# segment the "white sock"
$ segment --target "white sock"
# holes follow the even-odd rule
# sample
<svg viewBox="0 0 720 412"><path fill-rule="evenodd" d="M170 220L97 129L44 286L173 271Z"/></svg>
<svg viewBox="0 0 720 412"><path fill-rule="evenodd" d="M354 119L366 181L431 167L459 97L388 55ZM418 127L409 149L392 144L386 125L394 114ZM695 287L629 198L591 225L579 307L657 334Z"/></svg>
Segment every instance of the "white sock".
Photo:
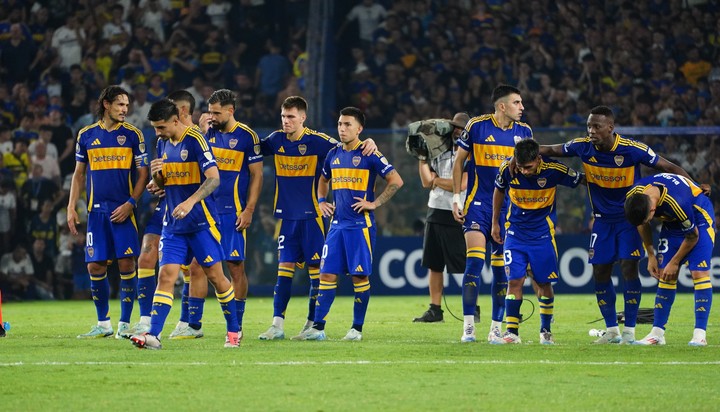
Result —
<svg viewBox="0 0 720 412"><path fill-rule="evenodd" d="M474 325L474 315L464 315L464 325Z"/></svg>
<svg viewBox="0 0 720 412"><path fill-rule="evenodd" d="M150 325L151 320L151 316L141 316L140 319L139 323L143 325Z"/></svg>
<svg viewBox="0 0 720 412"><path fill-rule="evenodd" d="M312 327L314 325L314 321L312 320L307 320L305 324L305 326Z"/></svg>
<svg viewBox="0 0 720 412"><path fill-rule="evenodd" d="M661 337L665 335L664 334L665 330L661 328L657 327L653 327L651 331L651 335Z"/></svg>
<svg viewBox="0 0 720 412"><path fill-rule="evenodd" d="M273 320L272 325L280 329L284 329L284 318L276 316L277 317L273 317Z"/></svg>
<svg viewBox="0 0 720 412"><path fill-rule="evenodd" d="M606 333L613 333L617 335L621 334L620 333L619 326L614 326L612 327L608 327Z"/></svg>
<svg viewBox="0 0 720 412"><path fill-rule="evenodd" d="M105 321L98 321L98 326L99 326L106 329L108 328L112 328L111 321L109 320Z"/></svg>
<svg viewBox="0 0 720 412"><path fill-rule="evenodd" d="M491 323L490 330L492 330L496 328L501 330L502 328L502 322L492 320Z"/></svg>

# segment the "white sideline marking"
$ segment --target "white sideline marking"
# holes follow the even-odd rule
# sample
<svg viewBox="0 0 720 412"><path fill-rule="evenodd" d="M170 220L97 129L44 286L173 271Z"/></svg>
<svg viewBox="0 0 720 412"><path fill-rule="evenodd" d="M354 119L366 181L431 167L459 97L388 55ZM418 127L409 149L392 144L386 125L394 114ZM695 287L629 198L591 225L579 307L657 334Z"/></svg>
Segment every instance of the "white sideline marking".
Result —
<svg viewBox="0 0 720 412"><path fill-rule="evenodd" d="M620 361L610 362L588 361L554 361L548 360L526 361L482 360L455 361L451 360L425 361L385 361L342 360L338 361L295 361L273 362L164 362L81 362L44 361L40 362L0 362L0 367L43 366L156 366L160 364L164 366L220 366L229 364L235 366L295 366L324 365L328 366L337 365L493 365L497 364L508 365L581 365L604 366L659 366L720 365L720 361L706 361L702 362L684 361L650 362L634 362Z"/></svg>

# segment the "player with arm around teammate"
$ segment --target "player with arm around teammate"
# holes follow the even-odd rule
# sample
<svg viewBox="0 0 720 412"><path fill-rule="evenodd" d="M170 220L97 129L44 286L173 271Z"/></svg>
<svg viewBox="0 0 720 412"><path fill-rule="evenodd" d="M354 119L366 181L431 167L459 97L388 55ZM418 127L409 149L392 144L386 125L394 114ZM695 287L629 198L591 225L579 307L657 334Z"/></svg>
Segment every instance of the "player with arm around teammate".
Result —
<svg viewBox="0 0 720 412"><path fill-rule="evenodd" d="M556 189L559 184L573 188L584 182L584 176L563 164L539 155L539 145L535 140L527 139L517 143L514 150L514 160L520 173L511 176L507 160L500 167L495 182L495 189L493 197L493 212L492 237L497 242L503 244L505 269L508 279L508 289L506 299L506 331L501 341L492 341L493 344L515 344L522 343L519 334L520 310L523 299L523 286L529 265L536 283L541 318L540 344L555 344L551 329L554 307L554 296L553 285L558 279L558 261L555 241L556 205ZM501 238L500 221L500 213L507 193L510 201L508 223L505 233L505 239Z"/></svg>

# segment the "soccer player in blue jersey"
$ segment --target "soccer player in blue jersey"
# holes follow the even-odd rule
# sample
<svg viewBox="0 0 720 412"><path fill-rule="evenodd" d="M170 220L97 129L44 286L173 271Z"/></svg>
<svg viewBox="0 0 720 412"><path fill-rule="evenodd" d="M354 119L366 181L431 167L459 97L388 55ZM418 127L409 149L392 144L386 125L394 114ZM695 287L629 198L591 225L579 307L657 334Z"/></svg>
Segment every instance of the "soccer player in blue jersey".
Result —
<svg viewBox="0 0 720 412"><path fill-rule="evenodd" d="M126 338L149 331L153 296L156 286L156 267L158 260L158 249L163 223L163 217L165 213L165 204L164 191L159 190L152 179L147 187L150 192L161 197L152 215L145 228L140 253L138 257L138 287L137 296L140 312L140 321L121 335ZM171 93L167 97L178 107L180 123L193 128L192 116L195 105L195 100L191 93L184 90L179 90ZM181 323L184 319L183 329L188 326L188 304L190 277L187 266L182 266L185 282L182 295ZM207 293L207 282L199 282L200 293ZM174 330L169 337L173 338Z"/></svg>
<svg viewBox="0 0 720 412"><path fill-rule="evenodd" d="M509 85L499 85L493 90L492 99L495 109L494 113L472 118L458 140L458 150L453 172L453 216L459 222L463 223L466 245L466 265L463 281L463 312L464 316L462 342L476 342L474 316L478 293L481 273L483 269L486 255L486 242L491 244L491 264L493 279L490 290L492 299L492 319L488 338L488 342L498 342L502 339L501 328L505 307L505 299L507 280L503 267L502 245L497 244L491 239L493 184L499 167L506 159L511 157L516 143L523 139L532 138L532 130L527 124L520 122L524 108L519 90ZM464 204L460 198L462 175L466 160L471 162L468 171L467 196Z"/></svg>
<svg viewBox="0 0 720 412"><path fill-rule="evenodd" d="M712 303L712 286L709 272L711 264L715 235L714 209L711 201L697 184L684 176L665 173L640 179L629 191L624 205L625 215L630 224L637 227L648 255L648 271L659 280L655 302L653 328L646 338L633 342L640 345L665 345L665 329L676 293L678 275L680 266L687 264L694 282L695 316L695 324L690 346L707 346L706 331ZM658 218L662 223L656 257L652 242L652 235L649 223L654 218Z"/></svg>
<svg viewBox="0 0 720 412"><path fill-rule="evenodd" d="M381 153L376 151L372 156L363 156L359 136L365 124L365 117L362 111L353 107L346 107L339 112L338 132L342 145L331 150L325 160L317 190L318 202L324 216L332 216L332 223L322 250L322 258L320 270L320 289L313 327L294 338L300 340L326 340L325 323L336 293L338 275L351 274L355 293L352 326L343 339L347 341L362 341L363 326L370 295L370 277L372 265L372 251L375 242L376 228L373 211L390 200L403 185L403 181L399 174ZM374 191L377 175L388 181L385 190L375 199ZM331 184L334 204L328 202L326 198Z"/></svg>
<svg viewBox="0 0 720 412"><path fill-rule="evenodd" d="M296 264L303 261L307 264L310 277L310 295L307 321L300 332L307 331L313 324L319 284L320 262L326 228L316 195L317 187L321 169L328 152L339 145L338 141L324 134L311 130L304 126L308 104L301 96L291 96L284 101L281 108L282 130L276 131L261 141L261 150L264 156L274 155L275 176L275 189L274 216L282 220L278 240L278 275L273 301L274 311L272 324L267 331L259 335L260 340L285 339L284 326L285 312L290 298L292 281ZM362 143L364 157L374 153L376 146L371 138Z"/></svg>
<svg viewBox="0 0 720 412"><path fill-rule="evenodd" d="M98 100L98 111L99 121L80 130L78 134L76 146L76 166L72 179L67 210L67 221L71 234L77 235L76 226L79 222L76 206L84 182L86 186L88 215L86 245L85 249L87 266L91 281L91 290L97 314L98 322L89 332L77 338L100 338L114 335L110 321L109 304L110 285L107 276L108 260L117 260L121 278L119 295L121 304L121 310L116 337L120 339L122 332L128 329L136 293L137 283L135 259L139 251L138 232L134 211L137 201L143 193L148 174L148 162L144 138L140 130L124 122L129 106L129 93L118 86L110 86L103 90Z"/></svg>
<svg viewBox="0 0 720 412"><path fill-rule="evenodd" d="M179 120L179 112L174 103L165 98L153 104L147 116L158 137L157 149L158 159L151 161L151 172L158 187L165 190L166 211L159 249L160 268L157 287L153 300L150 332L130 337L133 344L139 348L161 349L160 335L173 302L173 287L181 266L189 264L192 258L196 259L214 287L226 321L227 331L225 347L239 347L238 329L233 286L223 274L222 265L225 255L221 245L221 235L216 225L217 215L213 193L221 182L215 158L203 135L196 129L182 124Z"/></svg>
<svg viewBox="0 0 720 412"><path fill-rule="evenodd" d="M627 192L640 177L640 164L664 171L689 177L683 169L658 155L645 144L621 136L614 132L614 116L612 110L604 105L591 109L587 122L587 137L572 140L564 144L541 146L540 153L544 156L560 157L575 156L581 159L586 176L589 196L594 220L589 245L589 262L593 267L596 298L607 329L606 334L596 340L596 344L621 343L632 343L635 339L635 329L641 296L641 285L638 269L639 260L644 256L642 241L637 231L624 217L624 203ZM611 277L613 265L619 260L625 285L624 298L625 325L621 335L618 325L616 309L616 293Z"/></svg>
<svg viewBox="0 0 720 412"><path fill-rule="evenodd" d="M539 145L535 140L527 139L516 143L513 157L520 172L513 177L510 173L508 160L501 165L495 181L495 191L493 196L492 235L495 242L503 244L505 270L508 280L508 286L506 298L506 331L502 340L490 342L494 344L521 344L519 333L520 311L523 299L523 285L530 265L537 288L541 320L540 331L540 344L555 344L551 329L554 306L554 296L553 285L558 279L558 261L555 241L556 207L556 189L559 184L574 188L585 181L584 176L563 164L539 155ZM510 201L508 223L505 233L505 239L501 238L500 215L507 194Z"/></svg>
<svg viewBox="0 0 720 412"><path fill-rule="evenodd" d="M262 188L263 174L262 154L257 134L246 125L235 120L234 115L236 104L236 96L231 90L221 89L214 92L208 100L211 127L206 134L206 139L211 147L219 168L221 184L214 194L219 216L219 227L222 237L222 244L226 254L226 261L233 281L239 330L239 339L242 339L242 324L248 289L247 276L245 270L246 230L252 222L255 208Z"/></svg>

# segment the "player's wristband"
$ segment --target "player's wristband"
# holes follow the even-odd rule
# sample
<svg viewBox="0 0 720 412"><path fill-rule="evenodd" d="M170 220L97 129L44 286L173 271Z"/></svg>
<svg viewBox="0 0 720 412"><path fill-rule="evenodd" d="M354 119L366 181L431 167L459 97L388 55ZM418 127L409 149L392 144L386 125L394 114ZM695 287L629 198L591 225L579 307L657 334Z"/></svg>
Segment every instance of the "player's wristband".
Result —
<svg viewBox="0 0 720 412"><path fill-rule="evenodd" d="M461 199L460 194L455 193L457 194L453 194L453 203L458 205L459 208L462 204L462 203Z"/></svg>
<svg viewBox="0 0 720 412"><path fill-rule="evenodd" d="M320 197L322 198L318 198L318 203L326 202L326 198L324 197Z"/></svg>
<svg viewBox="0 0 720 412"><path fill-rule="evenodd" d="M133 207L134 208L138 207L137 206L136 200L134 198L130 197L127 201L127 203L130 203Z"/></svg>

